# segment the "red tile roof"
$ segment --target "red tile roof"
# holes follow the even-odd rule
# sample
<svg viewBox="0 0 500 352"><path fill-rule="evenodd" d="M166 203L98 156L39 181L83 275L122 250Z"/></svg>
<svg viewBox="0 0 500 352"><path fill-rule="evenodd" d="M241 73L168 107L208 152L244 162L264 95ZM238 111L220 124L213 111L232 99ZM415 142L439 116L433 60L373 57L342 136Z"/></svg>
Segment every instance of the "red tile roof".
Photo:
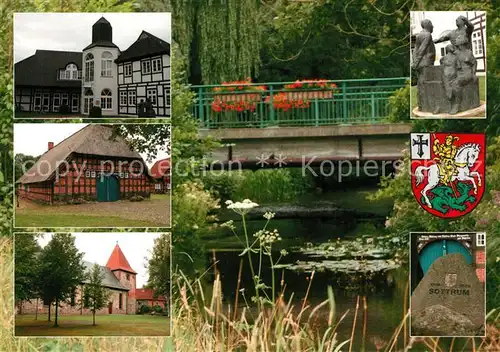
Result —
<svg viewBox="0 0 500 352"><path fill-rule="evenodd" d="M151 169L150 174L153 178L160 178L164 176L168 176L169 175L170 165L170 158L164 158L166 159L159 160L155 163Z"/></svg>
<svg viewBox="0 0 500 352"><path fill-rule="evenodd" d="M106 266L112 270L121 270L136 274L136 273L131 267L121 249L117 243L115 246L113 251L109 258L107 263Z"/></svg>
<svg viewBox="0 0 500 352"><path fill-rule="evenodd" d="M140 288L138 289L136 289L136 300L149 300L166 301L166 298L163 296L159 296L156 298L154 298L153 291L152 289Z"/></svg>

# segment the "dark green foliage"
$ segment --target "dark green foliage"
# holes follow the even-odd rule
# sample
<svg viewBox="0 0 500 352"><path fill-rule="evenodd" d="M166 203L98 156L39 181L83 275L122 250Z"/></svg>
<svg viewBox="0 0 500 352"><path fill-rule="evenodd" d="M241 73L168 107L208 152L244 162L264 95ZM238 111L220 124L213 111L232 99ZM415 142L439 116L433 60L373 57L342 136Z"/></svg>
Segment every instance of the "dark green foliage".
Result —
<svg viewBox="0 0 500 352"><path fill-rule="evenodd" d="M142 305L139 310L140 314L147 314L151 311L151 307L149 307L149 306L145 304L146 305Z"/></svg>
<svg viewBox="0 0 500 352"><path fill-rule="evenodd" d="M69 106L67 105L61 105L60 108L59 112L62 114L69 114L71 111Z"/></svg>
<svg viewBox="0 0 500 352"><path fill-rule="evenodd" d="M20 153L21 154L16 154L14 159L15 165L15 179L16 181L26 172L34 165L39 158L39 156L34 157L34 156L27 155Z"/></svg>
<svg viewBox="0 0 500 352"><path fill-rule="evenodd" d="M39 280L37 255L41 249L36 240L36 234L32 233L21 233L16 235L15 242L15 300L16 302L38 298Z"/></svg>
<svg viewBox="0 0 500 352"><path fill-rule="evenodd" d="M89 116L90 117L102 117L102 111L101 107L97 106L93 106L90 111Z"/></svg>
<svg viewBox="0 0 500 352"><path fill-rule="evenodd" d="M148 287L152 288L155 294L166 297L170 296L170 281L171 241L169 233L164 233L154 241L154 245L151 257L148 262L148 272L149 276L148 281Z"/></svg>
<svg viewBox="0 0 500 352"><path fill-rule="evenodd" d="M161 306L157 305L156 305L155 306L154 305L152 309L155 313L162 314L163 312L163 308Z"/></svg>
<svg viewBox="0 0 500 352"><path fill-rule="evenodd" d="M39 268L38 275L42 281L40 288L40 292L44 301L55 303L56 308L55 313L55 326L57 326L58 314L58 304L64 302L72 296L76 287L81 284L85 276L82 260L83 254L79 252L74 243L75 239L70 234L60 233L55 233L49 242L42 250L39 257Z"/></svg>

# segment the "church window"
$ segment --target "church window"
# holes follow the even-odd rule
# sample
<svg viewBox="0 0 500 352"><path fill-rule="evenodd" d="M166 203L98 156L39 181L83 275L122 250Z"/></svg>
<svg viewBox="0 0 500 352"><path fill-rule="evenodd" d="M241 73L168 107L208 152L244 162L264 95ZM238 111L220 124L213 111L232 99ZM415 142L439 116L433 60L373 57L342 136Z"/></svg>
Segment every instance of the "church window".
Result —
<svg viewBox="0 0 500 352"><path fill-rule="evenodd" d="M142 73L145 74L150 74L151 72L151 63L148 59L148 61L143 61L142 64Z"/></svg>
<svg viewBox="0 0 500 352"><path fill-rule="evenodd" d="M132 74L132 64L130 63L126 63L128 64L124 64L124 75L127 76L131 76Z"/></svg>
<svg viewBox="0 0 500 352"><path fill-rule="evenodd" d="M127 272L126 277L127 278L125 279L130 280L130 276Z"/></svg>
<svg viewBox="0 0 500 352"><path fill-rule="evenodd" d="M101 109L106 110L111 110L112 108L112 95L110 90L108 89L103 89L101 93Z"/></svg>
<svg viewBox="0 0 500 352"><path fill-rule="evenodd" d="M112 76L112 71L113 57L111 53L106 51L102 53L101 60L101 76L110 77Z"/></svg>
<svg viewBox="0 0 500 352"><path fill-rule="evenodd" d="M93 54L89 53L88 53L85 58L85 81L88 82L93 82L94 80L94 58Z"/></svg>
<svg viewBox="0 0 500 352"><path fill-rule="evenodd" d="M152 60L152 72L155 73L161 72L162 67L161 66L161 58L157 58Z"/></svg>
<svg viewBox="0 0 500 352"><path fill-rule="evenodd" d="M120 292L119 297L119 309L122 309L122 295Z"/></svg>
<svg viewBox="0 0 500 352"><path fill-rule="evenodd" d="M54 93L53 98L53 111L59 111L60 103L60 93Z"/></svg>

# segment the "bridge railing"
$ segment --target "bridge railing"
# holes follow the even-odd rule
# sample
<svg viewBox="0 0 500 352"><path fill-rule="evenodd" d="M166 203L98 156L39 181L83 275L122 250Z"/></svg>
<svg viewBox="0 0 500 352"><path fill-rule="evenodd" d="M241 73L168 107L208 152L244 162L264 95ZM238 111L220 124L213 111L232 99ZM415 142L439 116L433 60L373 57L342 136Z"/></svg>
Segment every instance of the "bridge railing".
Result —
<svg viewBox="0 0 500 352"><path fill-rule="evenodd" d="M398 89L404 87L407 77L398 77L395 78L359 79L353 80L334 80L322 81L326 88L319 88L307 89L303 87L295 89L290 88L295 82L252 83L215 85L192 86L196 94L196 101L193 112L195 116L200 122L201 128L228 128L251 127L286 126L315 126L340 124L379 123L386 121L389 111L388 98Z"/></svg>

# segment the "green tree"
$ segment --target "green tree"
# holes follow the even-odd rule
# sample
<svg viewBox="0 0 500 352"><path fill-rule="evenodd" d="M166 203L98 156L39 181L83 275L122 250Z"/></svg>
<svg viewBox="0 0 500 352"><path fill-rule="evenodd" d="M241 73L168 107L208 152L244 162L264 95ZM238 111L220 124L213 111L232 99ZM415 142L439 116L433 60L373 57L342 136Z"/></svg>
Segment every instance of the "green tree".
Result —
<svg viewBox="0 0 500 352"><path fill-rule="evenodd" d="M96 326L95 320L95 316L97 311L105 307L109 297L110 293L108 289L102 285L104 277L104 273L101 271L101 267L97 264L94 264L91 270L88 274L88 280L84 286L83 295L83 300L84 308L87 308L91 310L93 315L93 325Z"/></svg>
<svg viewBox="0 0 500 352"><path fill-rule="evenodd" d="M79 252L74 243L75 239L71 234L61 233L55 233L49 242L42 250L39 258L40 268L38 275L42 280L40 291L45 302L49 302L49 321L50 319L50 307L54 302L55 306L55 322L54 326L58 327L58 312L59 304L64 302L72 296L76 287L84 280L85 276L84 266L82 261L83 253Z"/></svg>
<svg viewBox="0 0 500 352"><path fill-rule="evenodd" d="M149 259L147 267L149 276L147 286L153 289L156 296L161 295L168 297L170 296L170 282L171 240L169 233L164 233L155 239L151 258Z"/></svg>
<svg viewBox="0 0 500 352"><path fill-rule="evenodd" d="M23 301L30 300L38 297L38 277L37 273L38 267L37 255L41 249L36 240L37 235L33 233L23 233L16 235L15 241L15 290L15 299L16 303L20 303Z"/></svg>
<svg viewBox="0 0 500 352"><path fill-rule="evenodd" d="M33 157L33 156L20 153L21 154L16 154L14 158L15 168L15 174L14 176L16 181L27 171L28 171L30 167L34 165L39 158L41 156Z"/></svg>
<svg viewBox="0 0 500 352"><path fill-rule="evenodd" d="M181 53L184 57L189 59L188 73L190 82L197 84L216 84L224 81L241 79L258 76L260 62L260 34L259 11L261 0L200 0L196 1L184 0L171 0L173 19L173 40L179 44Z"/></svg>

